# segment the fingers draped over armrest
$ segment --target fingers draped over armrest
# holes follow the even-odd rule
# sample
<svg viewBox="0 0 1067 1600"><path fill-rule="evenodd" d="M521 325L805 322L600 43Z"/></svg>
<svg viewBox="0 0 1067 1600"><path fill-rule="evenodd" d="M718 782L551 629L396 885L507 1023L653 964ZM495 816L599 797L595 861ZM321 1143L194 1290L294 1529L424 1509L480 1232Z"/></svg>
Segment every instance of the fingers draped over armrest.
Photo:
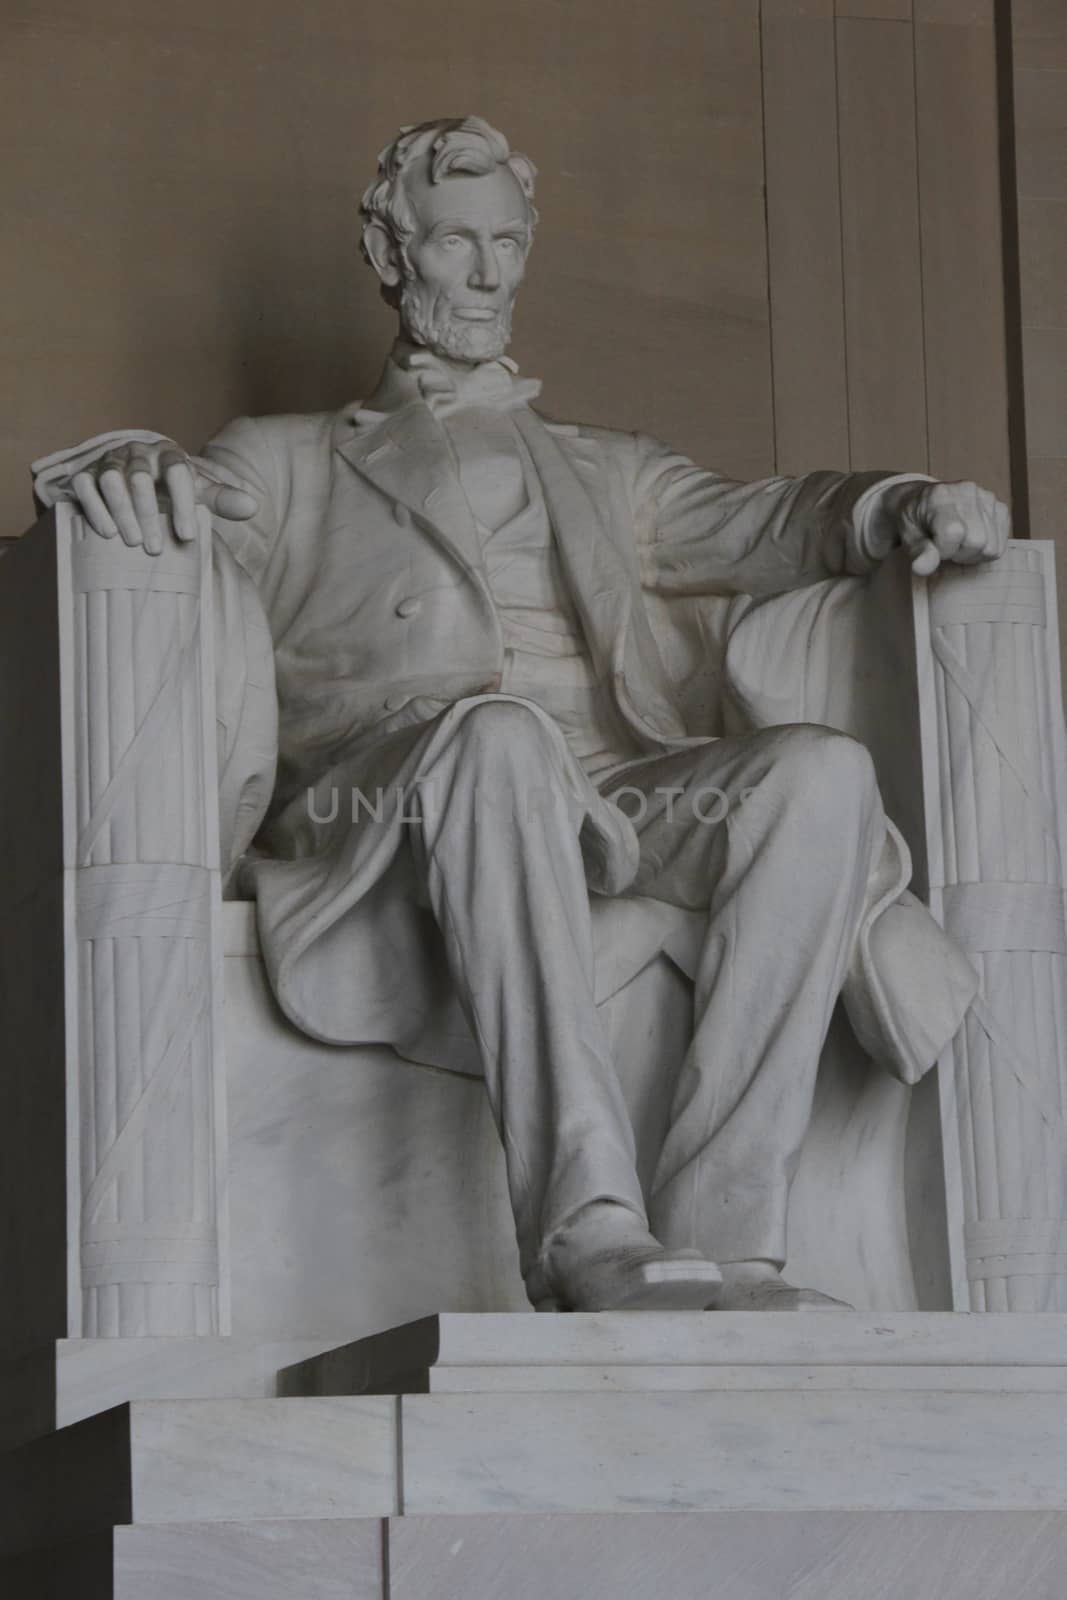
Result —
<svg viewBox="0 0 1067 1600"><path fill-rule="evenodd" d="M34 494L40 508L49 509L60 501L80 501L80 496L73 485L75 477L98 465L109 453L129 445L165 446L173 443L167 436L148 430L127 429L110 431L93 437L75 446L67 447L40 458L31 464Z"/></svg>

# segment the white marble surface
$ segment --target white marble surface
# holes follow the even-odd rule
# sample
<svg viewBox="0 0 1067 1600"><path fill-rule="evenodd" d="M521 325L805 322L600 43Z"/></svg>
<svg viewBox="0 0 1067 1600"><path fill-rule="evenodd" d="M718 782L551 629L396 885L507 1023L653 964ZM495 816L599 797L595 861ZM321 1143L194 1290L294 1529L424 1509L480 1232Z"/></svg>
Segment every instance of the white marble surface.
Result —
<svg viewBox="0 0 1067 1600"><path fill-rule="evenodd" d="M0 1363L0 1449L6 1449L122 1403L142 1399L217 1398L266 1398L278 1395L277 1374L293 1362L305 1360L338 1344L337 1337L302 1340L261 1340L204 1336L198 1338L64 1339Z"/></svg>
<svg viewBox="0 0 1067 1600"><path fill-rule="evenodd" d="M382 1533L378 1518L337 1520L236 1522L220 1524L186 1524L163 1527L118 1527L107 1534L0 1562L0 1584L6 1600L183 1600L383 1600Z"/></svg>
<svg viewBox="0 0 1067 1600"><path fill-rule="evenodd" d="M197 512L198 538L179 543L163 523L156 535L168 547L158 560L117 540L103 542L69 503L55 507L62 704L68 1076L80 1126L67 1171L77 1205L69 1237L71 1281L79 1299L66 1331L93 1337L222 1334L230 1332L225 1188L227 1176L221 1006L221 880L219 868L212 559L208 513Z"/></svg>
<svg viewBox="0 0 1067 1600"><path fill-rule="evenodd" d="M120 1523L224 1522L265 1518L345 1518L391 1514L397 1506L395 1401L373 1398L144 1401L103 1413L0 1457L0 1550L16 1550L99 1531Z"/></svg>
<svg viewBox="0 0 1067 1600"><path fill-rule="evenodd" d="M308 1385L370 1387L384 1379L429 1380L432 1392L385 1396L143 1401L93 1417L0 1458L0 1549L18 1552L65 1540L86 1540L86 1572L102 1572L99 1540L120 1523L105 1566L125 1600L157 1570L181 1600L193 1600L214 1575L234 1600L269 1600L282 1582L320 1582L322 1600L333 1600L352 1545L350 1581L387 1593L365 1529L388 1517L392 1595L405 1600L436 1570L434 1595L510 1592L526 1572L542 1594L569 1593L556 1582L558 1553L583 1594L640 1593L642 1582L673 1596L726 1573L741 1595L794 1600L806 1590L774 1587L792 1550L795 1581L823 1579L830 1600L900 1578L893 1540L903 1540L916 1587L870 1591L943 1600L939 1582L989 1577L1038 1583L1064 1559L1063 1517L1007 1518L1009 1512L1067 1512L1067 1318L1057 1315L639 1314L442 1315L314 1356L282 1376ZM986 1537L991 1515L1005 1533L994 1558L971 1564L970 1525ZM915 1533L887 1513L922 1512ZM552 1513L566 1513L566 1530L553 1542ZM605 1558L608 1513L619 1534Z"/></svg>
<svg viewBox="0 0 1067 1600"><path fill-rule="evenodd" d="M226 958L226 1029L229 1100L233 1332L238 1335L318 1336L324 1328L368 1333L448 1306L524 1311L528 1305L520 1276L498 1142L481 1082L405 1063L387 1046L342 1048L320 1044L293 1030L276 1009L258 955ZM240 930L245 906L225 906L226 925Z"/></svg>
<svg viewBox="0 0 1067 1600"><path fill-rule="evenodd" d="M134 1521L230 1520L257 1517L346 1517L387 1513L395 1502L395 1411L388 1399L367 1398L350 1400L280 1400L138 1402L130 1407L133 1478Z"/></svg>
<svg viewBox="0 0 1067 1600"><path fill-rule="evenodd" d="M1067 1588L1067 1517L1061 1514L986 1512L981 1515L926 1511L919 1513L810 1512L647 1515L637 1518L597 1515L409 1517L390 1523L390 1600L486 1600L505 1595L517 1600L782 1600L1023 1600L1060 1600Z"/></svg>
<svg viewBox="0 0 1067 1600"><path fill-rule="evenodd" d="M1067 1316L1056 1314L907 1313L880 1316L845 1311L803 1316L769 1313L638 1313L559 1316L451 1313L421 1320L311 1360L305 1365L311 1392L346 1392L340 1385L349 1381L363 1390L377 1378L429 1369L590 1368L645 1367L826 1368L831 1375L837 1367L1062 1368L1067 1360ZM331 1386L317 1388L316 1373Z"/></svg>
<svg viewBox="0 0 1067 1600"><path fill-rule="evenodd" d="M1067 1394L789 1391L718 1393L413 1395L402 1398L403 1505L406 1513L694 1511L721 1509L815 1510L820 1509L1067 1510L1067 1474L1063 1442L1067 1429Z"/></svg>
<svg viewBox="0 0 1067 1600"><path fill-rule="evenodd" d="M1064 865L1067 850L1067 773L1053 544L1017 541L995 566L974 572L947 569L915 592L915 636L931 907L980 973L982 992L938 1066L955 1306L979 1311L1067 1311L1067 1132L1062 1111L1067 1097L1067 936Z"/></svg>
<svg viewBox="0 0 1067 1600"><path fill-rule="evenodd" d="M599 1366L433 1366L428 1373L428 1392L444 1394L493 1394L573 1391L630 1393L644 1391L760 1390L827 1391L847 1390L1011 1393L1030 1392L1067 1393L1067 1366L825 1365L619 1365Z"/></svg>
<svg viewBox="0 0 1067 1600"><path fill-rule="evenodd" d="M302 1521L268 1521L160 1528L130 1527L115 1530L115 1600L296 1600L383 1600L382 1529L378 1518L359 1519L317 1519Z"/></svg>
<svg viewBox="0 0 1067 1600"><path fill-rule="evenodd" d="M376 1519L126 1527L46 1552L0 1561L0 1584L6 1600L239 1600L483 1600L545 1600L718 1600L987 1600L1060 1600L1067 1583L1067 1517L1054 1512L737 1512L678 1515L649 1513L633 1518L604 1514L409 1516L383 1524Z"/></svg>

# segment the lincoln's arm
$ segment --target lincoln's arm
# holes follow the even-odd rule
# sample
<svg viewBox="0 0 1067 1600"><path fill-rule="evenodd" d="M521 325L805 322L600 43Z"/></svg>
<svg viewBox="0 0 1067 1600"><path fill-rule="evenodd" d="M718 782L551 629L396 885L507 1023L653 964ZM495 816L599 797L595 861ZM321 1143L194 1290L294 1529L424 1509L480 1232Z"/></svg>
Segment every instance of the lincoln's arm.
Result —
<svg viewBox="0 0 1067 1600"><path fill-rule="evenodd" d="M276 542L291 494L290 474L285 456L273 447L268 431L260 421L242 416L227 423L192 460L197 473L233 490L250 494L257 504L252 516L228 519L223 508L216 506L213 516L213 527L241 566L257 581Z"/></svg>
<svg viewBox="0 0 1067 1600"><path fill-rule="evenodd" d="M814 472L795 478L776 477L742 484L708 471L653 440L636 439L632 495L646 586L669 596L711 592L765 594L787 590L833 576L867 574L901 542L913 548L917 571L931 571L941 558L966 561L992 558L1002 551L1008 532L1008 514L993 496L971 484L939 484L920 474Z"/></svg>

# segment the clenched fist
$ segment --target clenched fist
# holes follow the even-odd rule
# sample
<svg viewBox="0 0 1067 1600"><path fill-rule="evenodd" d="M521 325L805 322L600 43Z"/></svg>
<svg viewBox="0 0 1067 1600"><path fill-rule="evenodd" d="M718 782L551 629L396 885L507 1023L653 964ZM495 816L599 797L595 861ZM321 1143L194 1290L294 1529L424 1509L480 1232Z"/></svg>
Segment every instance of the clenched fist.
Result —
<svg viewBox="0 0 1067 1600"><path fill-rule="evenodd" d="M994 560L1003 553L1011 533L1011 512L994 494L972 482L910 482L892 486L886 493L884 511L893 522L898 539L911 554L912 571L921 577L933 574L944 560L965 565Z"/></svg>

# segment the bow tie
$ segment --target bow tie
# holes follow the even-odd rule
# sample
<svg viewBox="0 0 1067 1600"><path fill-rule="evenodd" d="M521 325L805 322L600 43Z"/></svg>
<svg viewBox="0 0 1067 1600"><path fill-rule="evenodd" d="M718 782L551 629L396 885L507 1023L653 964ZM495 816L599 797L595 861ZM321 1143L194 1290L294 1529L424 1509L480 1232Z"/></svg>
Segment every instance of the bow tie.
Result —
<svg viewBox="0 0 1067 1600"><path fill-rule="evenodd" d="M417 379L420 396L438 417L466 408L477 407L508 411L528 404L539 395L542 387L540 380L518 378L516 364L506 357L484 362L466 371L458 371L446 365L428 351L421 350L402 357L398 364Z"/></svg>

